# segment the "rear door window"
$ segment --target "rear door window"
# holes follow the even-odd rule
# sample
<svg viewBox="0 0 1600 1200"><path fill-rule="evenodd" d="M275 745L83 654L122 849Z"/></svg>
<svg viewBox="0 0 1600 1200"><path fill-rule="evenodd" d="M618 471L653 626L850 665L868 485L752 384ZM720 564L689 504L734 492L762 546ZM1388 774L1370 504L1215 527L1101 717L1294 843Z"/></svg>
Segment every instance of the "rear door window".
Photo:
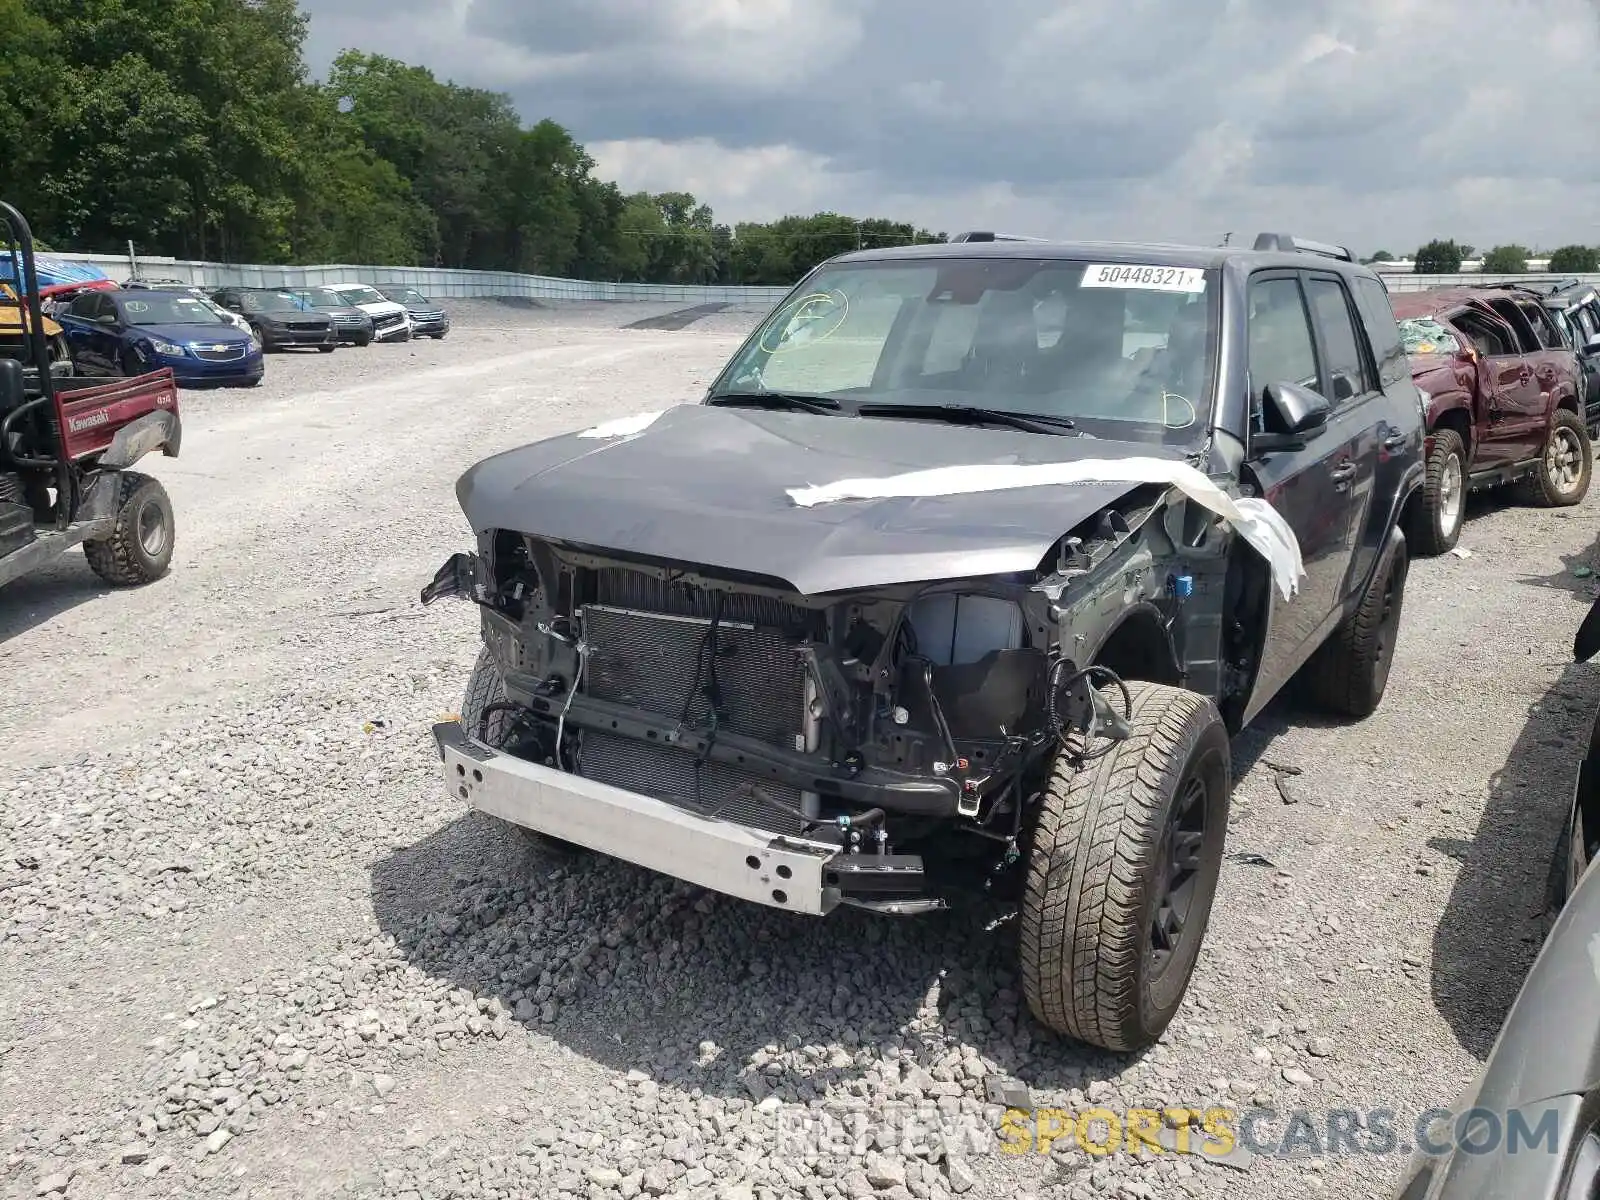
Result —
<svg viewBox="0 0 1600 1200"><path fill-rule="evenodd" d="M1361 276L1356 279L1356 299L1362 312L1380 379L1380 386L1386 387L1410 378L1410 373L1405 350L1387 290L1379 279Z"/></svg>
<svg viewBox="0 0 1600 1200"><path fill-rule="evenodd" d="M1530 303L1521 303L1519 308L1534 327L1545 349L1556 350L1566 349L1562 333L1548 310L1541 305Z"/></svg>

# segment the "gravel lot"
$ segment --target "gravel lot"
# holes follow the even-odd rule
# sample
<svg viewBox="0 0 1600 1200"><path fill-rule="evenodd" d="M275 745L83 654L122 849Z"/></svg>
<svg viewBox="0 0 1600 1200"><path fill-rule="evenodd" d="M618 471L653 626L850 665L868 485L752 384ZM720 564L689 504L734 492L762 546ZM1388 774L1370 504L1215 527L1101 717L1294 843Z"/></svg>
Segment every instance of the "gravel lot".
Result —
<svg viewBox="0 0 1600 1200"><path fill-rule="evenodd" d="M173 573L147 590L107 594L77 554L0 592L0 728L12 767L0 779L0 1193L9 1196L812 1196L1385 1196L1405 1159L1398 1152L1213 1163L1191 1154L1000 1153L990 1077L1021 1081L1039 1106L1271 1105L1278 1110L1391 1109L1403 1142L1418 1112L1452 1099L1476 1069L1538 945L1544 875L1600 684L1565 659L1593 583L1570 568L1594 562L1594 507L1546 513L1478 503L1462 541L1473 553L1415 565L1388 699L1365 724L1330 726L1279 704L1239 740L1231 855L1190 1001L1160 1047L1132 1061L1093 1054L1045 1035L1024 1015L1006 936L983 911L905 920L844 913L816 923L719 899L614 862L547 858L445 798L427 726L456 708L478 644L471 605L418 606L416 592L446 555L469 544L452 483L475 459L534 437L696 396L755 314L707 313L678 330L622 328L672 306L520 307L461 303L449 340L273 358L261 389L186 393L183 457L145 463L171 490L181 525Z"/></svg>

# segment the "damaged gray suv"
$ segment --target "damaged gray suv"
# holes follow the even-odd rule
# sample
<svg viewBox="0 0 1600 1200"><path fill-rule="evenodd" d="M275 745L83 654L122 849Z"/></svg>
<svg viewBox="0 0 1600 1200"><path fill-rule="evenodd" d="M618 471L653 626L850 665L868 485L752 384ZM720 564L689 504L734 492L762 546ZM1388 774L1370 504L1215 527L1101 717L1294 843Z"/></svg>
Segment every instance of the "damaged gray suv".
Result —
<svg viewBox="0 0 1600 1200"><path fill-rule="evenodd" d="M1323 708L1359 719L1379 705L1390 668L1408 564L1401 521L1421 482L1422 412L1382 281L1339 249L1269 233L1251 249L1060 243L966 235L953 243L851 253L816 267L746 340L701 401L599 424L485 459L460 478L457 495L478 543L441 567L422 600L462 594L480 605L483 645L458 721L434 727L451 795L555 845L599 851L745 900L819 917L842 905L907 915L983 895L1009 906L1030 1010L1050 1029L1116 1051L1154 1042L1177 1010L1195 965L1221 868L1232 781L1229 739L1293 679Z"/></svg>

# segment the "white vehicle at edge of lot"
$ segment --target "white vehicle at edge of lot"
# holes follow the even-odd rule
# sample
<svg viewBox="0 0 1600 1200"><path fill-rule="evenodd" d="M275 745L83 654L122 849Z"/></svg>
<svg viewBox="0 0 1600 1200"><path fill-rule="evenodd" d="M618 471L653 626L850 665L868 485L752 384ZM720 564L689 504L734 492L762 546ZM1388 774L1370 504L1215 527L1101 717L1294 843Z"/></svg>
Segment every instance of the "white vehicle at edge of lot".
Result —
<svg viewBox="0 0 1600 1200"><path fill-rule="evenodd" d="M386 298L370 285L355 283L335 283L325 285L340 295L346 302L371 316L374 327L374 342L411 340L412 332L410 316L404 306Z"/></svg>

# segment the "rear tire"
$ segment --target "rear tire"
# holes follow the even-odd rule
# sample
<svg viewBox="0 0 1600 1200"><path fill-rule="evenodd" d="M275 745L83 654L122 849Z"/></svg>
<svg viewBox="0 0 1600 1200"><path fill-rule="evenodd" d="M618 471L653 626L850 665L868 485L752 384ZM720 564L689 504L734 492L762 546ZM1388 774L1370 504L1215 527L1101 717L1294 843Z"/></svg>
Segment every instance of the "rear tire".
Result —
<svg viewBox="0 0 1600 1200"><path fill-rule="evenodd" d="M1452 429L1440 429L1433 436L1433 447L1427 457L1424 485L1407 524L1406 536L1418 555L1433 556L1448 552L1457 544L1464 521L1466 486L1466 451L1460 435Z"/></svg>
<svg viewBox="0 0 1600 1200"><path fill-rule="evenodd" d="M162 484L154 478L135 472L120 472L116 514L111 533L103 539L83 543L88 566L107 584L122 587L143 585L159 578L168 571L175 541L175 521L170 500Z"/></svg>
<svg viewBox="0 0 1600 1200"><path fill-rule="evenodd" d="M495 747L501 746L511 730L512 714L503 709L492 712L484 720L483 713L489 705L505 700L506 695L498 664L486 646L481 648L467 685L460 712L462 728L468 735ZM568 856L577 854L583 847L500 818L491 818L535 846L545 850Z"/></svg>
<svg viewBox="0 0 1600 1200"><path fill-rule="evenodd" d="M1519 485L1519 497L1525 501L1545 507L1560 507L1576 505L1584 499L1590 486L1593 462L1591 444L1583 421L1571 410L1559 409L1556 414L1532 476Z"/></svg>
<svg viewBox="0 0 1600 1200"><path fill-rule="evenodd" d="M1133 736L1079 769L1059 756L1043 795L1030 849L1019 922L1019 951L1025 997L1035 1018L1054 1031L1115 1052L1137 1051L1157 1041L1179 1008L1194 969L1220 874L1232 781L1229 737L1214 703L1197 692L1150 683L1130 682Z"/></svg>
<svg viewBox="0 0 1600 1200"><path fill-rule="evenodd" d="M1310 698L1316 706L1339 716L1363 719L1376 710L1383 697L1392 664L1409 566L1408 546L1402 536L1387 549L1356 611L1346 618L1313 655L1304 668L1304 682Z"/></svg>

